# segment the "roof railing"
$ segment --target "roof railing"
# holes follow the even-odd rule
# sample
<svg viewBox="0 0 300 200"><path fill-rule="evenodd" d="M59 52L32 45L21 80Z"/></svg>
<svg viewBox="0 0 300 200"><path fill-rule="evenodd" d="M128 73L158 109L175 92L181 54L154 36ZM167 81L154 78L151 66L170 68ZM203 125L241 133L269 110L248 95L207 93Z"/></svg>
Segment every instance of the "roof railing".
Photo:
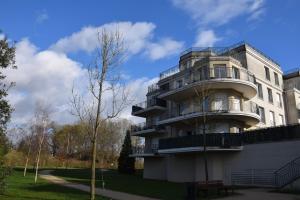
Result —
<svg viewBox="0 0 300 200"><path fill-rule="evenodd" d="M174 74L178 73L180 70L178 65L175 66L170 68L160 73L160 80L161 80L168 77L173 75Z"/></svg>

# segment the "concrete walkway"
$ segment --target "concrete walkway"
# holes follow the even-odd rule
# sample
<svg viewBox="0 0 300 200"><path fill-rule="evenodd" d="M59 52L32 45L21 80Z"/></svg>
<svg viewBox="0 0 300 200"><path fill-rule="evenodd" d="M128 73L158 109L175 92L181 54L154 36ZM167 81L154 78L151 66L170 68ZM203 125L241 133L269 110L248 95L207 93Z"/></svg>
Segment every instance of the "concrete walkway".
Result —
<svg viewBox="0 0 300 200"><path fill-rule="evenodd" d="M54 176L50 174L52 170L45 170L41 171L39 176L44 179L50 182L61 185L67 187L76 189L87 192L90 192L90 187L86 185L74 183L69 182L61 178ZM96 188L96 194L116 200L157 200L159 199L150 198L136 195L120 192L104 189Z"/></svg>
<svg viewBox="0 0 300 200"><path fill-rule="evenodd" d="M221 199L223 200L300 200L300 195L287 194L283 193L279 193L269 192L269 190L267 189L246 189L242 190L238 190L236 192L240 194L242 195L240 195L232 196L224 198Z"/></svg>

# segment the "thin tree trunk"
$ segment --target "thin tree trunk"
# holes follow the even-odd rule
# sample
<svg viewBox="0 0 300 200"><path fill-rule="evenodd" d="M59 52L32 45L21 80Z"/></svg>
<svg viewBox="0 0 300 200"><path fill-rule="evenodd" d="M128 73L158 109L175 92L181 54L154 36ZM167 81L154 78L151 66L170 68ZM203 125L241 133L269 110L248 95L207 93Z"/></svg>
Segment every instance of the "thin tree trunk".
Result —
<svg viewBox="0 0 300 200"><path fill-rule="evenodd" d="M94 200L95 198L95 186L96 172L95 167L96 169L96 148L97 150L96 146L97 146L96 138L94 138L92 142L92 156L91 173L91 186L90 190L91 194L91 200Z"/></svg>
<svg viewBox="0 0 300 200"><path fill-rule="evenodd" d="M26 176L27 168L29 160L29 157L31 149L31 145L30 143L29 149L27 154L26 159L24 170L23 176L25 177Z"/></svg>
<svg viewBox="0 0 300 200"><path fill-rule="evenodd" d="M45 131L45 127L44 127L41 140L40 141L38 153L36 163L36 167L35 171L36 169L35 176L35 184L37 181L38 172L39 166L40 156L43 142L44 138Z"/></svg>

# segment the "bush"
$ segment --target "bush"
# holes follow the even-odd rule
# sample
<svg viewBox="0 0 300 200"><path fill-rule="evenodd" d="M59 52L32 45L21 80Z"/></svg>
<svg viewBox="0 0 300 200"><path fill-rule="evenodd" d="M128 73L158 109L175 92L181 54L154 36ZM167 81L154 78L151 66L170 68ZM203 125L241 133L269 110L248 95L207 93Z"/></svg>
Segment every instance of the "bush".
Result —
<svg viewBox="0 0 300 200"><path fill-rule="evenodd" d="M3 164L3 162L0 162L0 194L3 194L5 192L6 186L6 181L5 183L6 177L10 175L12 170L10 169L12 168L5 167Z"/></svg>

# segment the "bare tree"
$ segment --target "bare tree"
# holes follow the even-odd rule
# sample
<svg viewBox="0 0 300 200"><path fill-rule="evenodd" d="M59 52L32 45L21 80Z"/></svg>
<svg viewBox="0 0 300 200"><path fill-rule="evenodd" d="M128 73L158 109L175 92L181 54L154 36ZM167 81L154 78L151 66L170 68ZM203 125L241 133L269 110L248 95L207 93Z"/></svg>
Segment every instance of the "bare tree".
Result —
<svg viewBox="0 0 300 200"><path fill-rule="evenodd" d="M97 54L95 59L93 65L89 66L88 74L89 78L89 85L88 90L92 97L91 103L84 100L83 96L75 92L74 87L72 91L72 113L77 115L81 121L85 124L85 128L90 137L91 143L91 169L90 192L90 199L95 200L95 186L96 172L95 170L96 166L98 135L100 134L101 126L103 126L107 120L111 120L117 117L125 107L130 104L129 93L125 88L121 81L117 68L119 66L124 54L124 46L123 41L118 30L110 32L105 29L103 29L98 35L99 46L97 50ZM105 102L104 98L105 92L109 98L109 102Z"/></svg>
<svg viewBox="0 0 300 200"><path fill-rule="evenodd" d="M29 138L28 144L28 148L26 156L24 169L23 176L25 177L26 175L28 164L32 148L32 143L34 131L34 127L32 126L30 126L30 133L31 131Z"/></svg>
<svg viewBox="0 0 300 200"><path fill-rule="evenodd" d="M40 157L42 149L42 146L44 142L44 140L50 124L50 119L49 117L50 113L49 106L43 105L39 103L38 102L35 113L35 124L34 128L35 134L37 138L38 142L38 146L36 159L35 174L35 184L37 181L37 179L39 167Z"/></svg>

